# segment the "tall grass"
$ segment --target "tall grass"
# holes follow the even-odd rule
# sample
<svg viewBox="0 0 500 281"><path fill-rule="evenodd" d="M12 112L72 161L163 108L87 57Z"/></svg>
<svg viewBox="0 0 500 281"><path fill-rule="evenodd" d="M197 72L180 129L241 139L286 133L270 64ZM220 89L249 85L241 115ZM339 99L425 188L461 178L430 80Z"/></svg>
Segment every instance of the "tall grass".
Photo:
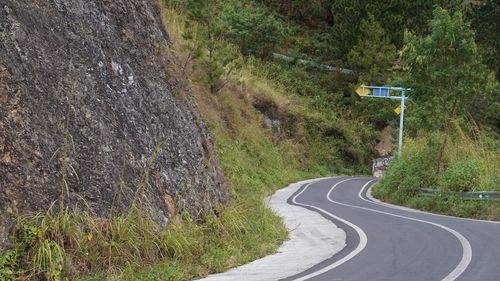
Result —
<svg viewBox="0 0 500 281"><path fill-rule="evenodd" d="M463 200L459 198L446 195L448 191L462 192L473 191L500 191L500 166L495 163L500 163L500 147L498 141L484 133L476 127L470 125L466 127L469 132L465 133L463 129L457 123L451 137L453 145L447 146L444 156L444 170L438 175L436 167L438 151L444 137L441 132L427 133L421 133L415 138L406 138L402 159L397 159L391 163L386 175L380 182L374 190L375 196L387 201L429 211L458 216L500 220L500 203L492 201L481 202L470 200ZM419 188L434 188L444 192L433 198L422 197L419 193Z"/></svg>
<svg viewBox="0 0 500 281"><path fill-rule="evenodd" d="M162 46L162 51L173 53L179 58L177 68L183 72L173 75L188 76L187 88L212 133L224 173L231 187L231 201L213 214L194 219L182 211L174 215L166 228L162 228L143 211L139 200L135 200L127 213L107 218L96 218L85 212L76 212L66 209L59 213L51 212L17 217L11 233L14 248L0 255L0 280L21 279L77 280L188 280L215 272L220 272L251 261L274 252L287 236L287 232L281 220L264 206L263 199L288 183L305 178L336 173L354 173L358 168L367 169L359 163L369 154L362 149L363 140L347 122L336 114L316 110L308 98L292 94L279 80L257 75L265 66L258 62L249 62L217 96L211 95L207 86L201 79L203 69L192 68L193 62L183 46L184 17L179 12L162 6L162 15L173 42L171 46ZM134 199L147 187L148 168L155 159L160 143L148 159ZM270 114L282 122L280 132L266 127L263 113ZM360 159L345 161L354 155ZM333 132L330 136L324 130Z"/></svg>
<svg viewBox="0 0 500 281"><path fill-rule="evenodd" d="M162 229L137 208L128 214L105 220L97 220L84 213L63 212L56 214L49 213L19 217L12 231L13 249L3 254L0 263L4 267L0 272L0 280L19 278L37 279L42 277L47 280L76 279L79 275L82 280L123 279L143 279L142 275L153 274L157 280L189 280L194 277L222 271L239 264L249 262L257 257L271 253L287 235L278 218L260 203L261 196L250 196L244 200L235 200L220 212L219 216L205 216L202 223L196 222L186 213L179 214L166 228Z"/></svg>

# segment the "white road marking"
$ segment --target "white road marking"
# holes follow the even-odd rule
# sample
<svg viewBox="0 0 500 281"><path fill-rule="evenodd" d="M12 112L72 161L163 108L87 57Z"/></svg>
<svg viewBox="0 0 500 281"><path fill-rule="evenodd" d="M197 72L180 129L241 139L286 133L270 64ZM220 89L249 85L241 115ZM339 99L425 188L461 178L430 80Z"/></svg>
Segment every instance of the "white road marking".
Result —
<svg viewBox="0 0 500 281"><path fill-rule="evenodd" d="M334 215L318 207L311 205L296 202L296 198L302 194L312 183L310 183L299 193L292 198L292 202L298 205L305 206L315 209L323 213L348 225L354 229L358 234L360 238L360 241L358 245L353 251L343 258L333 263L332 264L317 271L293 280L295 281L302 281L319 275L323 273L331 270L346 262L351 259L362 251L366 247L367 241L367 237L365 233L361 228L350 222ZM350 178L338 182L331 188L333 189L340 184L347 181L358 179L361 178ZM330 192L326 195L329 200L328 196Z"/></svg>
<svg viewBox="0 0 500 281"><path fill-rule="evenodd" d="M276 191L273 195L266 199L266 205L282 218L284 223L289 231L289 238L279 248L276 253L235 268L223 273L213 274L197 281L274 281L298 274L331 257L343 249L346 244L346 233L318 211L307 209L287 202L307 184L313 182L324 179L333 179L328 177L303 181L291 184L287 187Z"/></svg>
<svg viewBox="0 0 500 281"><path fill-rule="evenodd" d="M441 228L455 236L459 241L461 243L463 256L461 260L455 269L442 279L442 281L452 281L459 277L466 269L472 260L472 249L468 240L463 235L452 229L439 224L427 221L404 216L389 213L368 208L338 202L330 198L330 195L337 186L346 181L359 179L361 178L350 178L339 182L332 186L327 195L327 199L331 202L336 204L383 214L432 225ZM367 243L367 237L363 230L357 226L326 211L315 206L299 203L294 200L305 191L310 184L309 184L291 200L296 204L306 206L316 209L328 215L345 223L354 228L360 237L360 242L356 248L348 255L342 259L332 264L317 271L300 278L294 279L294 281L302 281L317 276L333 269L353 258L363 250ZM361 195L366 187L372 182L376 180L376 178L365 183L358 194L358 195L362 200L376 204L376 202L372 202L362 197Z"/></svg>
<svg viewBox="0 0 500 281"><path fill-rule="evenodd" d="M471 246L469 242L463 235L456 231L443 225L427 221L409 217L389 213L382 211L372 209L353 205L349 205L355 208L362 209L374 212L388 215L428 224L441 228L455 236L459 241L461 243L463 255L461 260L455 269L446 276L442 281L450 281L454 280L460 276L466 269L470 263L472 258L472 250ZM376 180L371 180L366 183L362 188L358 194L358 197L364 201L375 204L378 204L375 202L373 202L362 197L362 193L368 185L368 184ZM333 200L330 201L334 202Z"/></svg>
<svg viewBox="0 0 500 281"><path fill-rule="evenodd" d="M428 215L448 218L458 220L462 220L483 223L496 224L500 224L500 221L491 221L478 219L466 218L440 214L430 213L428 212L401 206L395 205L389 203L383 202L375 198L371 195L371 191L373 187L375 184L368 189L366 195L371 201L368 202L372 202L371 203L390 208L400 210L411 212L424 214Z"/></svg>

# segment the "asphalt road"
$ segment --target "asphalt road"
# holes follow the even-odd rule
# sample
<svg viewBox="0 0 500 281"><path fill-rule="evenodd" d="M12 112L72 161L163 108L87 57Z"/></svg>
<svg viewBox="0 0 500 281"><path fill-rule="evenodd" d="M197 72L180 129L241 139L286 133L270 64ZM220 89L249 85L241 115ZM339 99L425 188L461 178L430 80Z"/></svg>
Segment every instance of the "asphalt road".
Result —
<svg viewBox="0 0 500 281"><path fill-rule="evenodd" d="M342 228L347 234L346 247L332 257L301 273L282 280L364 281L388 280L403 281L461 280L470 281L500 281L500 223L450 217L430 214L374 201L367 196L367 192L376 181L374 178L360 177L338 177L322 180L302 186L297 192L288 199L288 203L316 211Z"/></svg>

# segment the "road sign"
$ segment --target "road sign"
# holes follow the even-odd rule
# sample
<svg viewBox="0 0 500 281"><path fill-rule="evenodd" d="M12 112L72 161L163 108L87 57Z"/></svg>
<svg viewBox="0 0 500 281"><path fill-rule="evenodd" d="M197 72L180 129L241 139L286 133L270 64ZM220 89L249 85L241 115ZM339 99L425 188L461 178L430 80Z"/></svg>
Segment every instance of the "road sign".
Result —
<svg viewBox="0 0 500 281"><path fill-rule="evenodd" d="M381 87L379 88L374 88L373 91L373 96L384 97L388 97L389 95L389 88L385 87Z"/></svg>
<svg viewBox="0 0 500 281"><path fill-rule="evenodd" d="M394 112L399 115L401 112L401 106L398 106L398 107L394 109Z"/></svg>
<svg viewBox="0 0 500 281"><path fill-rule="evenodd" d="M356 93L361 96L365 95L369 95L371 94L371 90L369 88L359 87L356 89Z"/></svg>
<svg viewBox="0 0 500 281"><path fill-rule="evenodd" d="M382 98L387 99L396 100L400 101L401 105L394 110L400 117L399 135L398 146L398 157L400 157L402 152L403 136L404 115L405 107L405 100L409 99L405 94L406 91L412 91L411 89L398 87L384 86L370 86L362 85L356 89L356 93L362 97L377 98Z"/></svg>

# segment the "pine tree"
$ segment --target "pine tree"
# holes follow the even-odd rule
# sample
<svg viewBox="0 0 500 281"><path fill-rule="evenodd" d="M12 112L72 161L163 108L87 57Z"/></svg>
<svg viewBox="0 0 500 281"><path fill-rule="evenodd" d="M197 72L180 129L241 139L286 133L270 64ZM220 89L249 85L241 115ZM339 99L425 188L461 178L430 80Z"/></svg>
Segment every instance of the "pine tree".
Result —
<svg viewBox="0 0 500 281"><path fill-rule="evenodd" d="M349 65L359 73L359 82L363 83L376 84L380 85L385 83L388 79L392 71L392 67L397 57L396 48L390 41L390 39L380 24L375 19L373 15L369 14L368 18L362 21L360 26L361 30L358 38L358 42L351 50L348 55Z"/></svg>
<svg viewBox="0 0 500 281"><path fill-rule="evenodd" d="M187 6L187 12L189 20L187 23L188 27L185 32L184 37L187 41L186 47L190 49L191 54L200 61L201 65L206 73L205 79L209 86L211 94L216 95L228 82L228 80L235 70L241 66L241 57L237 49L233 46L224 41L225 32L224 31L225 27L220 17L220 12L222 8L222 3L218 0L189 0Z"/></svg>

